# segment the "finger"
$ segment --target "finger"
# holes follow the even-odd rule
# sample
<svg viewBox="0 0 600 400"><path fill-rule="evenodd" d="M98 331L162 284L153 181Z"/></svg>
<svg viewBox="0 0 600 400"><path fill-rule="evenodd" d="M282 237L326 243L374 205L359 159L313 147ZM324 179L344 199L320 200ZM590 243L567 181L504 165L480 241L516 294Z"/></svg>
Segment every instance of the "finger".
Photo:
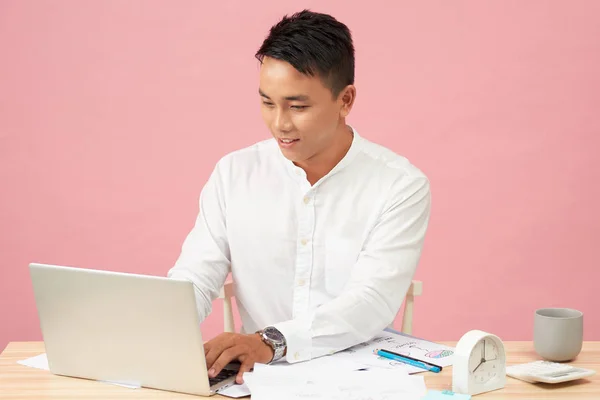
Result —
<svg viewBox="0 0 600 400"><path fill-rule="evenodd" d="M211 347L217 345L225 340L230 339L232 335L229 333L225 332L218 335L212 339L204 343L205 352L209 351Z"/></svg>
<svg viewBox="0 0 600 400"><path fill-rule="evenodd" d="M207 355L206 353L206 361L207 367L210 371L213 368L216 362L223 353L224 352L233 347L234 347L233 343L229 343L230 347L218 346L213 347Z"/></svg>
<svg viewBox="0 0 600 400"><path fill-rule="evenodd" d="M210 368L214 362L227 347L232 347L234 343L231 336L226 334L221 334L205 344L205 356L207 367Z"/></svg>
<svg viewBox="0 0 600 400"><path fill-rule="evenodd" d="M217 350L216 352L215 347L211 348L209 352L205 354L205 357L206 365L208 369L212 368L213 365L215 360L217 359L220 354Z"/></svg>
<svg viewBox="0 0 600 400"><path fill-rule="evenodd" d="M245 358L246 361L242 362L238 373L236 377L236 383L241 384L245 383L244 382L243 377L243 373L251 371L254 365L254 361L248 358Z"/></svg>
<svg viewBox="0 0 600 400"><path fill-rule="evenodd" d="M244 346L238 346L228 348L222 352L210 368L208 372L208 376L212 378L219 374L223 367L233 360L237 358L248 351Z"/></svg>
<svg viewBox="0 0 600 400"><path fill-rule="evenodd" d="M204 351L205 355L208 354L208 353L213 345L212 341L211 341L204 343Z"/></svg>

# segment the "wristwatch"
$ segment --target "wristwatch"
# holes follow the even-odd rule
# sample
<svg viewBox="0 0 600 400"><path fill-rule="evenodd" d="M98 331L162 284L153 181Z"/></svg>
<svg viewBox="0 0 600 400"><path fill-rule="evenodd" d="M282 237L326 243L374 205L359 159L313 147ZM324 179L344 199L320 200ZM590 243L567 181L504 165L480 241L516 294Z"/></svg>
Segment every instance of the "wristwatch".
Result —
<svg viewBox="0 0 600 400"><path fill-rule="evenodd" d="M272 359L269 363L275 362L283 357L286 351L287 347L286 340L283 334L278 330L274 327L271 326L257 332L260 336L263 342L270 346L273 349L274 355Z"/></svg>

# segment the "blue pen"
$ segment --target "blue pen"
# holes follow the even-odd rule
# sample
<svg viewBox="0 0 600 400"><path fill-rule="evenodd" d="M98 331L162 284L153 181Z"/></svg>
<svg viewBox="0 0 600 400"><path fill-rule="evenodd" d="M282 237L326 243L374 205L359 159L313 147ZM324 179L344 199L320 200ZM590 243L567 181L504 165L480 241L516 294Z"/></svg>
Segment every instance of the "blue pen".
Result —
<svg viewBox="0 0 600 400"><path fill-rule="evenodd" d="M375 354L382 357L396 361L398 361L436 373L440 372L443 369L439 366L433 365L428 363L401 355L396 353L392 353L385 350L375 349Z"/></svg>

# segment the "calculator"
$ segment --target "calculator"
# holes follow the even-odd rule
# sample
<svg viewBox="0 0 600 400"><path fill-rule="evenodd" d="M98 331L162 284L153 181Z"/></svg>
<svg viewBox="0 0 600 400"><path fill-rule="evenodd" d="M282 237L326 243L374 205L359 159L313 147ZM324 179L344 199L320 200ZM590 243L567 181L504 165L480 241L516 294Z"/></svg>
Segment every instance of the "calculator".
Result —
<svg viewBox="0 0 600 400"><path fill-rule="evenodd" d="M594 375L597 371L572 366L567 364L545 361L537 361L528 363L509 366L506 367L506 375L528 382L559 383L588 377Z"/></svg>

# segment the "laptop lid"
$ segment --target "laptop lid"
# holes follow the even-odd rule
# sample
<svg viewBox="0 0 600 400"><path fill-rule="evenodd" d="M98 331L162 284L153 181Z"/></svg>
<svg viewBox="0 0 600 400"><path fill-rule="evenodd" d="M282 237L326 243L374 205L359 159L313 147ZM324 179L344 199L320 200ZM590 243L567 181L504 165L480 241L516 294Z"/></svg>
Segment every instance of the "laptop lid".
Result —
<svg viewBox="0 0 600 400"><path fill-rule="evenodd" d="M51 372L60 375L105 381L117 382L170 391L201 395L212 395L216 390L232 385L235 375L210 387L192 282L161 277L60 266L32 263L29 267L41 329Z"/></svg>

